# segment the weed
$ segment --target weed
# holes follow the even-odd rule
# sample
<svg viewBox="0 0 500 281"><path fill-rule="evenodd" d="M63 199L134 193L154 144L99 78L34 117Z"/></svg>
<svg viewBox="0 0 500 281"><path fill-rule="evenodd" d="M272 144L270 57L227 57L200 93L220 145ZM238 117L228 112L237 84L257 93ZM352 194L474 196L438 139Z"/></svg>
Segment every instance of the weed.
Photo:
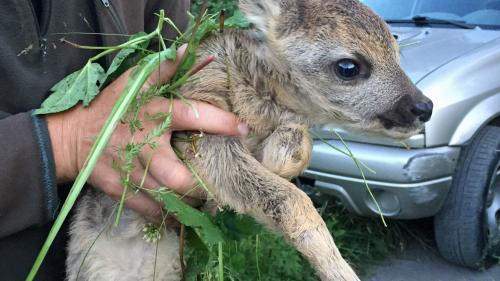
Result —
<svg viewBox="0 0 500 281"><path fill-rule="evenodd" d="M290 245L279 235L259 228L255 234L239 239L223 242L224 271L226 280L232 280L245 281L249 280L272 281L282 280L293 281L314 281L319 280L307 261ZM392 252L402 247L405 243L398 225L390 221L387 228L381 224L379 219L358 217L348 212L340 203L333 202L328 206L322 208L324 219L337 245L343 256L360 275L370 272L370 267L379 263ZM196 272L188 273L188 280L199 280L208 281L217 280L218 273L217 260L221 255L212 254L200 259L199 251L192 247L187 254L189 267Z"/></svg>
<svg viewBox="0 0 500 281"><path fill-rule="evenodd" d="M210 14L217 14L221 11L225 11L225 15L229 16L233 15L236 10L238 10L237 4L237 0L217 0L213 1L208 1L207 12ZM201 9L203 2L203 0L192 0L191 3L191 11L193 14L197 14Z"/></svg>

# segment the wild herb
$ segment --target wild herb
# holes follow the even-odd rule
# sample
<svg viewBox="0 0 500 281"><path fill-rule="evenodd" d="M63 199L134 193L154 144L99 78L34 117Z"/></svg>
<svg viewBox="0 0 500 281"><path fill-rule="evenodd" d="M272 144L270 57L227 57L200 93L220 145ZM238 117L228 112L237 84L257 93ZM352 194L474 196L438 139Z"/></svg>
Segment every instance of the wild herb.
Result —
<svg viewBox="0 0 500 281"><path fill-rule="evenodd" d="M209 1L207 7L207 13L212 14L216 14L220 12L221 11L225 11L226 16L231 16L236 11L238 11L237 1L235 0L216 0L214 1ZM194 14L199 13L203 4L204 0L192 0L191 3L191 12Z"/></svg>

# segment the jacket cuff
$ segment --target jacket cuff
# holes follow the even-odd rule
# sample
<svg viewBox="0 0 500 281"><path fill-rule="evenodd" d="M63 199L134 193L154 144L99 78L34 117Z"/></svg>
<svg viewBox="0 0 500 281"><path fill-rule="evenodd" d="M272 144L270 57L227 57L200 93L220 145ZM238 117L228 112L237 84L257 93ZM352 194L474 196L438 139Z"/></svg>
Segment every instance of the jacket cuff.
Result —
<svg viewBox="0 0 500 281"><path fill-rule="evenodd" d="M49 222L50 221L54 220L57 214L59 204L55 168L55 164L53 156L52 146L48 129L47 124L44 118L38 116L31 112L31 118L34 127L34 131L40 154L41 166L41 185L44 198L44 208L45 216Z"/></svg>

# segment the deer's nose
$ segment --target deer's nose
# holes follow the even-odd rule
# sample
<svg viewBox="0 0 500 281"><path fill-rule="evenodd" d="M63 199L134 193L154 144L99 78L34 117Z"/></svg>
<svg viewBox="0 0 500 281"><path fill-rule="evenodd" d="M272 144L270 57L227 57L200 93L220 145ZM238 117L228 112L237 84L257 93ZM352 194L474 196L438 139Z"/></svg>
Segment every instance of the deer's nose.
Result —
<svg viewBox="0 0 500 281"><path fill-rule="evenodd" d="M426 102L419 102L415 104L411 110L412 113L419 118L420 121L425 122L429 121L432 115L433 108L433 104L430 100Z"/></svg>

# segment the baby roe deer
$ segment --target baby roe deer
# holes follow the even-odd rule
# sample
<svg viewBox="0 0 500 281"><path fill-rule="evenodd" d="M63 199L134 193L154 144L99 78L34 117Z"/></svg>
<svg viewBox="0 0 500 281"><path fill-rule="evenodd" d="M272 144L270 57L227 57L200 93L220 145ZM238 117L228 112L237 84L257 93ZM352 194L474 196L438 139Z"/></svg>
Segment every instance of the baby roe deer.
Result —
<svg viewBox="0 0 500 281"><path fill-rule="evenodd" d="M432 103L412 83L399 66L398 45L383 21L364 5L354 0L241 0L240 7L251 23L251 29L227 31L206 40L200 48L199 56L215 55L217 60L201 71L198 79L183 87L183 95L188 98L204 101L235 113L251 127L251 133L247 139L207 135L197 141L198 158L190 145L183 143L175 144L184 154L209 187L219 203L253 217L270 228L278 231L308 259L322 280L360 280L342 257L324 223L308 197L288 180L302 172L309 162L312 142L307 129L312 125L334 122L349 128L403 139L419 131L432 114ZM141 229L146 220L126 209L119 226L110 228L98 239L80 271L78 280L152 280L156 246L143 241ZM88 191L81 201L76 218L72 226L68 261L68 279L75 280L83 258L112 209L113 201L97 191ZM177 235L173 230L166 230L158 246L156 280L180 280Z"/></svg>

